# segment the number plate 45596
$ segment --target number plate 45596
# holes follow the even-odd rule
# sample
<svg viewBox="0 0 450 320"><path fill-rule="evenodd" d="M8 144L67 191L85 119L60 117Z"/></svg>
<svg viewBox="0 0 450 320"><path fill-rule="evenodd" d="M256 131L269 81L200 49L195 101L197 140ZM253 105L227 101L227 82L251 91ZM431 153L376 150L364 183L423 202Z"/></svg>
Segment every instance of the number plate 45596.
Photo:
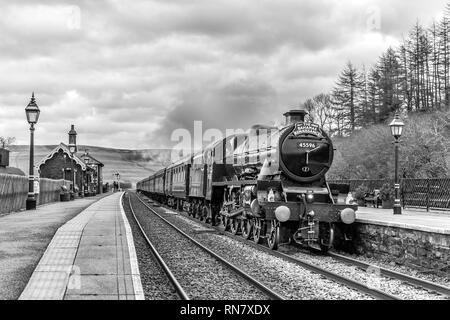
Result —
<svg viewBox="0 0 450 320"><path fill-rule="evenodd" d="M299 149L300 148L316 148L316 145L314 143L300 142L298 144Z"/></svg>

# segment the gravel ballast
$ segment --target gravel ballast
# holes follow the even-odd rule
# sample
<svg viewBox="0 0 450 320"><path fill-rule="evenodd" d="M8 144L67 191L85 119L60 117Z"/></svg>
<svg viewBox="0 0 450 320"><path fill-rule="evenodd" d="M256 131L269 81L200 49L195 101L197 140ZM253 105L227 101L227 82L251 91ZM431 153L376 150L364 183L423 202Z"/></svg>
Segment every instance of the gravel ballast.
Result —
<svg viewBox="0 0 450 320"><path fill-rule="evenodd" d="M250 299L255 300L267 299L267 296L238 276L214 258L187 239L152 213L136 198L134 194L131 194L132 206L139 221L146 234L191 299L201 299L212 300L216 299L225 300L231 299L242 300ZM140 269L146 268L145 261L143 261L143 265ZM138 252L143 249L136 248ZM164 208L158 208L163 212ZM168 215L175 216L169 213Z"/></svg>
<svg viewBox="0 0 450 320"><path fill-rule="evenodd" d="M131 228L137 257L144 294L146 300L174 300L179 299L178 295L164 272L156 260L151 251L151 250L133 216L129 207L128 195L123 197L123 207Z"/></svg>
<svg viewBox="0 0 450 320"><path fill-rule="evenodd" d="M408 284L400 280L393 279L379 274L376 267L372 267L367 270L364 270L353 265L348 264L331 257L315 255L296 248L289 247L289 250L279 250L301 260L354 280L365 284L369 287L382 291L406 300L432 300L449 299L447 297L435 292L431 292L426 289ZM246 252L248 246L241 240L237 240L232 237L222 235L204 234L199 234L195 237L209 244L215 248L221 248L219 240L213 238L224 237L228 239L223 241L228 242L222 250L229 253L233 250L228 249L235 246L235 250ZM390 265L385 265L381 262L375 263L370 262L374 265L389 269L398 271L430 281L444 285L448 285L447 278L436 277L435 275L419 275L414 271L405 272L404 267L400 268L394 268ZM184 224L184 229L189 227L193 230L205 225L181 214L176 217L166 216L172 221L180 225ZM327 299L341 299L327 287L325 297ZM356 299L350 295L346 295L346 298ZM287 262L281 259L283 264L289 266ZM247 254L251 255L252 252L250 248ZM321 299L323 295L319 295L316 299ZM368 262L363 257L361 260ZM302 281L300 278L295 281ZM248 256L241 253L242 256ZM263 254L259 252L258 256ZM305 299L303 296L299 299ZM253 250L255 246L251 246ZM154 208L158 211L159 208Z"/></svg>
<svg viewBox="0 0 450 320"><path fill-rule="evenodd" d="M358 299L371 299L373 298L358 291L335 282L315 273L305 269L297 265L263 252L251 246L215 232L199 232L199 230L211 230L200 223L192 220L182 215L176 215L172 214L166 209L159 207L155 207L154 210L176 225L181 229L195 238L203 244L256 278L267 286L275 290L289 299L299 299L306 300L317 299L340 300L349 299L353 300Z"/></svg>
<svg viewBox="0 0 450 320"><path fill-rule="evenodd" d="M345 252L339 252L339 254L355 259L357 259L361 261L369 264L401 273L407 275L421 279L427 281L438 284L443 286L450 287L450 273L446 273L442 272L442 276L432 272L426 272L415 269L404 265L400 265L390 260L386 259L370 258L363 256L358 256L349 254Z"/></svg>
<svg viewBox="0 0 450 320"><path fill-rule="evenodd" d="M355 266L341 262L331 257L323 256L317 256L310 254L301 252L297 252L289 255L315 265L319 265L324 268L333 272L338 273L359 282L367 284L367 285L405 300L431 300L446 299L445 296L435 293L430 292L425 289L416 287L402 281L380 275L379 269L378 271L376 267L371 267L367 270L364 270Z"/></svg>

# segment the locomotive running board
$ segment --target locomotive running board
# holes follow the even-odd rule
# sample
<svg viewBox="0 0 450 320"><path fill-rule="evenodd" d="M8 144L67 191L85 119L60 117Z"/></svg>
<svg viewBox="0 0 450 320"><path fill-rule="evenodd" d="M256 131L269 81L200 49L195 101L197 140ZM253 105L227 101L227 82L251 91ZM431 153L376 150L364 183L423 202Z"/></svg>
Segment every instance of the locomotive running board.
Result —
<svg viewBox="0 0 450 320"><path fill-rule="evenodd" d="M235 181L212 182L212 186L232 186L251 185L256 185L258 181L256 180L239 180Z"/></svg>
<svg viewBox="0 0 450 320"><path fill-rule="evenodd" d="M299 194L306 193L309 191L313 191L314 194L327 194L329 193L327 188L307 187L308 188L294 187L289 186L289 187L283 185L283 191L287 193L295 193Z"/></svg>

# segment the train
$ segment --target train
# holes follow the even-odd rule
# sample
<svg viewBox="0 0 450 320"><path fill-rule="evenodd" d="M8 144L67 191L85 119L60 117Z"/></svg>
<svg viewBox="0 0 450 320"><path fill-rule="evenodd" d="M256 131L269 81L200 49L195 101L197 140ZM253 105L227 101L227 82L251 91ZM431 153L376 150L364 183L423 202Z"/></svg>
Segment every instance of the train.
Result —
<svg viewBox="0 0 450 320"><path fill-rule="evenodd" d="M200 151L180 159L140 181L136 185L136 190L154 200L211 224L220 226L234 234L259 244L265 241L270 248L276 250L281 244L294 243L326 252L334 245L337 230L340 240L352 241L351 225L355 222L357 206L346 202L348 186L329 185L326 180L326 174L333 163L334 151L332 140L320 126L304 119L307 114L306 110L290 110L284 114L286 123L280 127L256 125L244 132L233 133L210 144Z"/></svg>

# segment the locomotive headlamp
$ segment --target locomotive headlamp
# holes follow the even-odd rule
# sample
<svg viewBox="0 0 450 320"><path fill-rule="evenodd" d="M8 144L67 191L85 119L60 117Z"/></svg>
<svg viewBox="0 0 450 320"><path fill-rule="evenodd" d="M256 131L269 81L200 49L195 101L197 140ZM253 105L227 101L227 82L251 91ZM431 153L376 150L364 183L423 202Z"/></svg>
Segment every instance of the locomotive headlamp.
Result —
<svg viewBox="0 0 450 320"><path fill-rule="evenodd" d="M345 209L341 211L340 215L342 222L344 222L346 224L351 224L355 221L356 215L354 210L350 208L345 208Z"/></svg>
<svg viewBox="0 0 450 320"><path fill-rule="evenodd" d="M291 212L289 208L285 206L280 206L276 208L275 212L275 216L279 222L285 222L289 220Z"/></svg>
<svg viewBox="0 0 450 320"><path fill-rule="evenodd" d="M306 195L306 199L307 203L313 203L314 201L314 195L312 191L308 191Z"/></svg>

